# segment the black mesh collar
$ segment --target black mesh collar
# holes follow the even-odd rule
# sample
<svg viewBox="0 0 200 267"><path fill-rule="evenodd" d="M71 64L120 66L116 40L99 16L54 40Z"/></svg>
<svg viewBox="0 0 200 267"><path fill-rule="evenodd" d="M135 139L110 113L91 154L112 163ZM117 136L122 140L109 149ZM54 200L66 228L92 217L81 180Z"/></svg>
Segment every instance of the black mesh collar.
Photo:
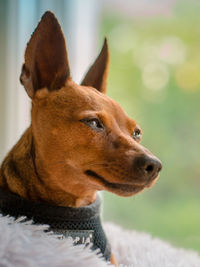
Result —
<svg viewBox="0 0 200 267"><path fill-rule="evenodd" d="M57 206L53 206L43 203L39 203L24 199L15 194L10 193L0 188L0 210L3 215L8 215L16 217L25 216L29 219L33 220L35 224L46 224L50 225L50 230L64 237L70 237L74 240L74 244L84 244L93 243L92 250L99 248L101 252L106 260L110 260L111 253L110 246L107 239L101 224L100 215L100 209L101 201L99 195L93 203L87 206L78 208L65 207Z"/></svg>

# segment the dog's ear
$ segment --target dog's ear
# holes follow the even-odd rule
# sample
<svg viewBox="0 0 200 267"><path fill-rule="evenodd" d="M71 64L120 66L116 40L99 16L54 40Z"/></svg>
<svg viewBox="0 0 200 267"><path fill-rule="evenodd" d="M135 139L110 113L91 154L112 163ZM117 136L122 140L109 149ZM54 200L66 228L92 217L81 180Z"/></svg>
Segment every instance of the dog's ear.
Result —
<svg viewBox="0 0 200 267"><path fill-rule="evenodd" d="M106 93L107 79L109 63L109 51L106 37L104 43L104 44L102 49L99 55L93 64L90 68L82 82L81 85L87 86L91 86L103 93Z"/></svg>
<svg viewBox="0 0 200 267"><path fill-rule="evenodd" d="M43 16L26 47L25 56L25 62L22 68L22 72L20 78L21 83L23 84L28 94L32 98L36 91L42 88L47 87L49 91L57 90L61 88L65 83L70 74L68 59L65 41L61 28L54 14L49 11L47 11Z"/></svg>

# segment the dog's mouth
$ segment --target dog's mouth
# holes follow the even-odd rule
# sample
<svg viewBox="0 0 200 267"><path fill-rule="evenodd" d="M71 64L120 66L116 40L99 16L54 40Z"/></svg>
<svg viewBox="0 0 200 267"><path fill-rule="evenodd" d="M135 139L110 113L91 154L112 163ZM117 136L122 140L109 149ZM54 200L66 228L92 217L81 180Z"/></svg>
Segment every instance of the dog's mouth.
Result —
<svg viewBox="0 0 200 267"><path fill-rule="evenodd" d="M106 179L95 172L91 170L86 170L85 173L86 175L91 177L97 181L98 182L105 187L108 191L115 192L120 195L125 195L129 196L137 193L144 189L145 185L138 185L122 183L112 183L106 180Z"/></svg>

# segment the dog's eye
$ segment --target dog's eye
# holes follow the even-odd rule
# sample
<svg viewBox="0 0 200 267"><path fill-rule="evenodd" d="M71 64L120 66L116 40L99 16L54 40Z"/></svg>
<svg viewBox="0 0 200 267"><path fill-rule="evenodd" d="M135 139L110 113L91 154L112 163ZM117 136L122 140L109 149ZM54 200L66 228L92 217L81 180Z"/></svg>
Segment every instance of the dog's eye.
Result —
<svg viewBox="0 0 200 267"><path fill-rule="evenodd" d="M99 119L95 118L91 118L86 119L82 119L81 122L82 122L89 126L90 127L95 130L103 130L105 127L101 121Z"/></svg>
<svg viewBox="0 0 200 267"><path fill-rule="evenodd" d="M140 129L139 128L135 128L135 129L132 135L135 140L138 141L141 139L142 134Z"/></svg>

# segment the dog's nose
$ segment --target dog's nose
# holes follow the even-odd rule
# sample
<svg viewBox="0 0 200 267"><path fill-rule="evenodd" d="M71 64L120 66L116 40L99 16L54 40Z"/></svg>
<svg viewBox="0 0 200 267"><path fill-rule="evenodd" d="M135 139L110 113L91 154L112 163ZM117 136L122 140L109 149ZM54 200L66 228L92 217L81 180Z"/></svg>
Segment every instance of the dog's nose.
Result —
<svg viewBox="0 0 200 267"><path fill-rule="evenodd" d="M145 178L149 180L152 180L157 177L162 168L162 165L160 160L155 157L148 155L143 155L135 158L134 163L134 170L140 175Z"/></svg>

